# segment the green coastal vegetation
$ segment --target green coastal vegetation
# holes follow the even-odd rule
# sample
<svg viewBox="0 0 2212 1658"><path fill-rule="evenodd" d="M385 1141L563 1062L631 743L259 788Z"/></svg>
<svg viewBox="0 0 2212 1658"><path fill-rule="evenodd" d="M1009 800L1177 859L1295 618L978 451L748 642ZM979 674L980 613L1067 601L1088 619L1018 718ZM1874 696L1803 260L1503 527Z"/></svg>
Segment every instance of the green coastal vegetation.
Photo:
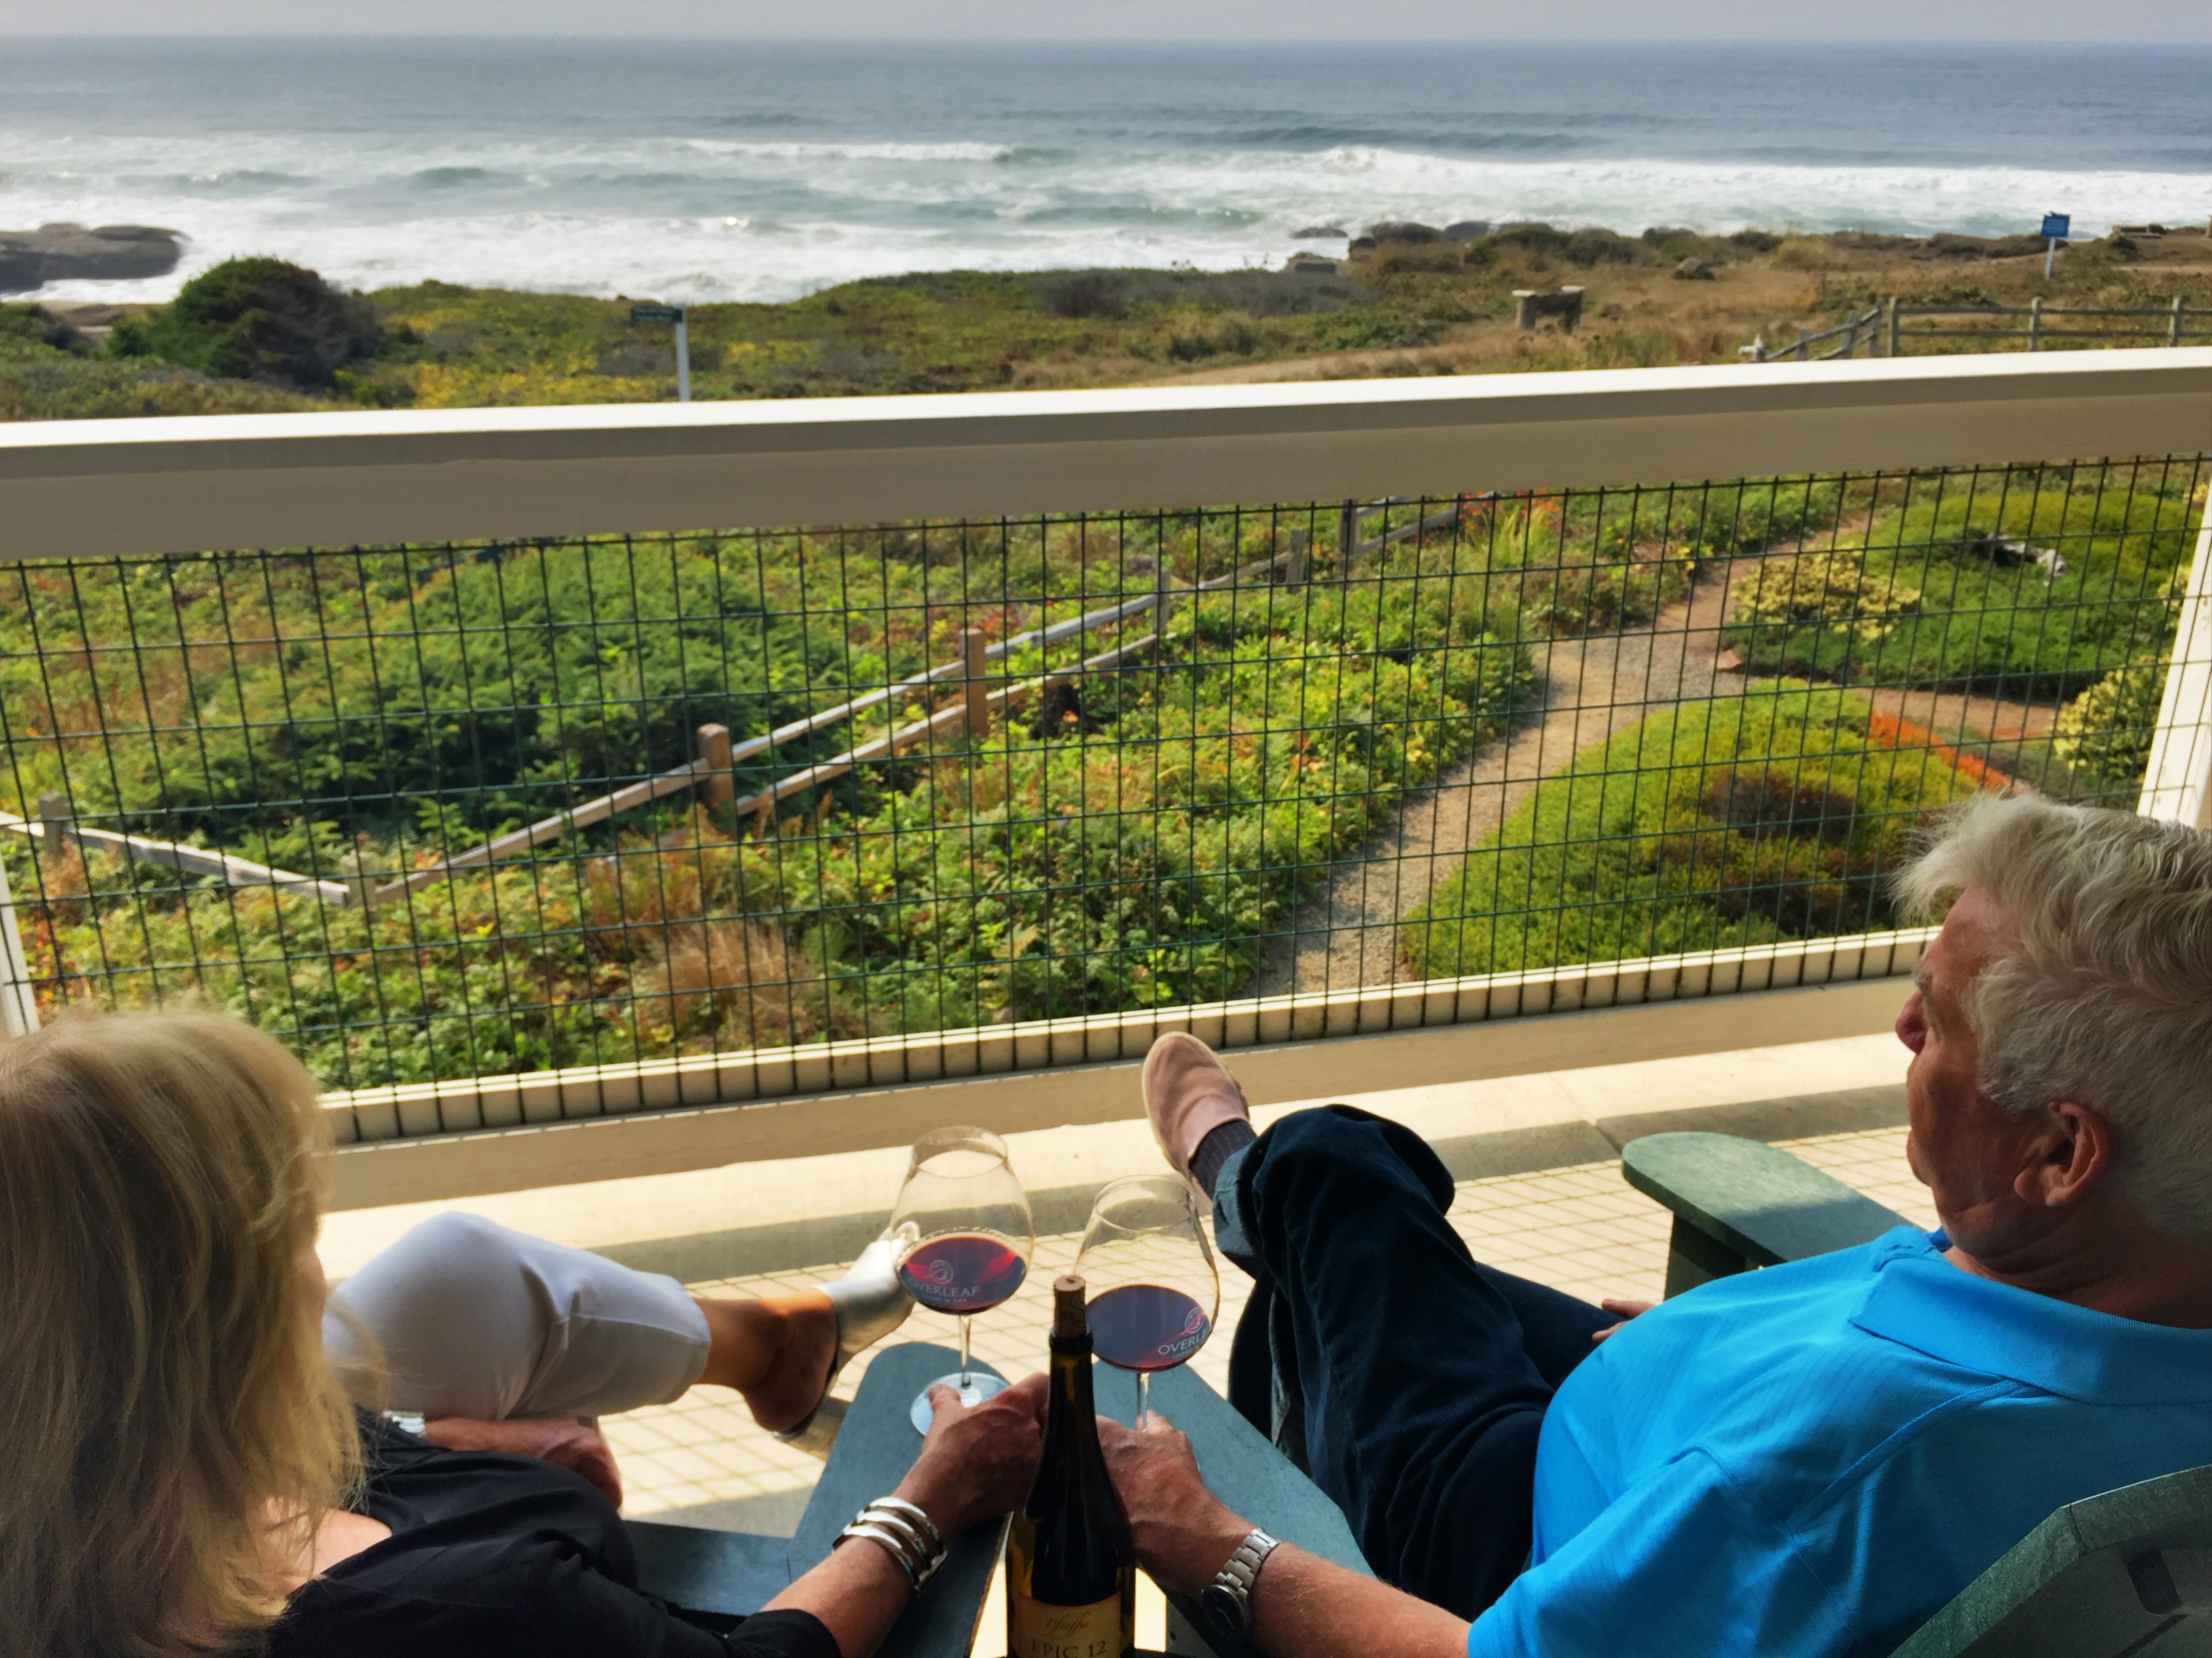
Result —
<svg viewBox="0 0 2212 1658"><path fill-rule="evenodd" d="M1180 597L1165 647L1142 647L1148 615L999 665L1017 686L1121 642L1128 660L1019 700L981 742L949 734L738 818L681 795L365 911L264 889L228 888L99 851L0 841L42 999L137 1001L196 991L285 1035L330 1083L356 1085L1091 1012L1235 995L1252 983L1267 937L1417 790L1498 738L1533 708L1539 647L1632 632L1724 579L1737 596L1725 637L1811 671L1751 678L1742 695L1660 709L1542 785L1402 928L1406 960L1421 973L1477 972L1859 929L1888 919L1880 879L1921 813L2017 776L2065 795L2124 793L2142 743L2106 705L2140 703L2191 540L2194 471L2148 464L1841 484L1822 480L1463 501L1404 540L1372 544L1423 507L1365 513L1348 556L1334 510L1201 513L792 535L660 537L14 567L0 635L13 811L58 789L92 823L205 844L319 878L406 872L690 755L696 726L720 722L740 740L957 654L962 628L1004 639L1155 591L1162 569L1182 588L1244 571L1234 585ZM2074 731L2004 746L1924 727L1875 701L1888 686L2080 686ZM918 693L739 768L738 796L939 706ZM1983 536L2039 534L2065 550L2065 575L1990 571ZM1269 579L1294 530L1306 540L1306 581ZM1884 650L1908 621L1954 651Z"/></svg>
<svg viewBox="0 0 2212 1658"><path fill-rule="evenodd" d="M1134 384L1190 378L1268 379L1729 362L1757 334L1784 339L1796 325L1824 327L1887 295L1938 304L2144 306L2212 303L2200 237L2183 232L2148 243L2120 235L2069 249L2049 285L2034 240L1648 230L1639 234L1513 224L1473 241L1386 241L1342 261L1304 256L1285 270L922 273L842 283L787 304L698 304L689 313L693 395L702 399L933 392ZM240 258L196 276L171 305L152 307L0 307L0 418L22 419L307 410L668 400L676 390L668 327L630 321L629 300L470 288L438 280L351 295L277 258ZM1515 288L1583 284L1589 299L1578 331L1523 333L1512 326ZM1685 261L1710 277L1683 280Z"/></svg>
<svg viewBox="0 0 2212 1658"><path fill-rule="evenodd" d="M269 890L225 889L102 853L2 846L28 950L57 1001L86 994L131 1003L191 988L288 1035L325 1079L357 1084L1080 1012L1223 995L1251 976L1263 932L1413 788L1500 732L1531 677L1521 613L1458 578L1450 537L1391 548L1349 581L1235 587L1182 601L1165 648L1083 679L1079 700L1032 698L979 743L950 738L735 821L683 798L369 912ZM1217 513L1098 524L1051 519L975 544L915 528L853 537L683 538L262 560L173 560L83 570L22 565L0 630L18 798L59 787L98 821L194 838L295 872L404 871L599 790L586 780L682 763L697 723L725 722L738 739L956 653L963 624L1005 638L1154 589L1158 564L1199 581L1269 556L1279 528L1266 517ZM740 770L738 793L928 711L921 696L781 747L775 768ZM1016 683L1070 656L1017 650L1003 665Z"/></svg>

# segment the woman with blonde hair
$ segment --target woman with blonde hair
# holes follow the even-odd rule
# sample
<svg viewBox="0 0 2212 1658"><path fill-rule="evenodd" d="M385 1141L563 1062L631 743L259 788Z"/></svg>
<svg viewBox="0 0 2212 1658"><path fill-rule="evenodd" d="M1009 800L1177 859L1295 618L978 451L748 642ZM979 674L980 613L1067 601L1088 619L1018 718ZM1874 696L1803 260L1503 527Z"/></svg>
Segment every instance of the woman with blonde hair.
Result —
<svg viewBox="0 0 2212 1658"><path fill-rule="evenodd" d="M274 1040L234 1020L204 1013L67 1017L0 1051L0 1658L160 1658L256 1649L276 1657L378 1653L746 1658L857 1658L873 1650L913 1592L908 1558L890 1546L841 1548L732 1632L699 1627L638 1591L605 1447L575 1419L666 1400L702 1382L736 1388L769 1428L802 1427L844 1359L897 1325L907 1307L882 1260L817 1292L767 1301L694 1299L673 1282L456 1215L428 1224L355 1276L329 1309L314 1249L328 1146L312 1078ZM1033 1387L964 1412L947 1402L896 1498L945 1539L1025 1494L1038 1442ZM417 1435L359 1406L372 1401L435 1418Z"/></svg>

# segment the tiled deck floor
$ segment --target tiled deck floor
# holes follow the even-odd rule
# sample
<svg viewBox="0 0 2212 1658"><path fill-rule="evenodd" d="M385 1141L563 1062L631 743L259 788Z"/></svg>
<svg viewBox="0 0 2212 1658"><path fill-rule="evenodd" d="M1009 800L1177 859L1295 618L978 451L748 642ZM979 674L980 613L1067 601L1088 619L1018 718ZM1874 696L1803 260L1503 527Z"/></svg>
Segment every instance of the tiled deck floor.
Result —
<svg viewBox="0 0 2212 1658"><path fill-rule="evenodd" d="M1477 1258L1587 1299L1656 1297L1663 1278L1668 1216L1622 1181L1617 1161L1462 1182L1451 1218ZM758 1430L734 1398L706 1388L675 1404L610 1418L604 1426L621 1460L630 1515L645 1515L672 1508L749 1499L724 1521L758 1530L790 1530L821 1465ZM1923 1225L1936 1224L1925 1193L1904 1167L1902 1127L1783 1142L1790 1150ZM1072 1266L1078 1238L1063 1235L1040 1239L1028 1281L1013 1301L976 1321L975 1352L1007 1375L1020 1376L1042 1366L1051 1278ZM1230 1332L1242 1309L1248 1282L1235 1267L1224 1266L1218 1335L1194 1360L1194 1369L1218 1390L1225 1385ZM805 1287L842 1269L824 1267L696 1285L708 1293L766 1294ZM917 1310L902 1335L952 1345L951 1321ZM842 1376L837 1391L848 1397L865 1370L866 1355Z"/></svg>

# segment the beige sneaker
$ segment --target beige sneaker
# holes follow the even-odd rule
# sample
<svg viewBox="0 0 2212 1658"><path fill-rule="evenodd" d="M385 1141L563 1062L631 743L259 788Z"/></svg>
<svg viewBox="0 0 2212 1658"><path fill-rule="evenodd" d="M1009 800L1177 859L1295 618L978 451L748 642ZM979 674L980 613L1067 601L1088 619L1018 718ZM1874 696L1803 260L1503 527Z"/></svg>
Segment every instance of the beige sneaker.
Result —
<svg viewBox="0 0 2212 1658"><path fill-rule="evenodd" d="M1249 1120L1249 1109L1238 1083L1203 1042L1184 1032L1171 1032L1158 1038L1149 1052L1142 1071L1142 1091L1154 1136L1170 1165L1188 1180L1191 1159L1208 1133L1227 1122Z"/></svg>

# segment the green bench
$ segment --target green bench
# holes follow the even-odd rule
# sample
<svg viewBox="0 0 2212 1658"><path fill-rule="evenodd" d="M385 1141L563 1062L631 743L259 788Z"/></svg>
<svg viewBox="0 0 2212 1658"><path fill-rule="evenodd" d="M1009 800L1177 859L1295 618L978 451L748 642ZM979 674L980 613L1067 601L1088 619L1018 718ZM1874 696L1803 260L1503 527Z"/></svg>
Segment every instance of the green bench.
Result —
<svg viewBox="0 0 2212 1658"><path fill-rule="evenodd" d="M1984 1571L1898 1649L1893 1658L2212 1658L2212 1467L2206 1467L2118 1489L2063 1506ZM1718 1134L1676 1132L1631 1140L1621 1151L1626 1180L1674 1212L1666 1292L1670 1297L1716 1278L1860 1244L1906 1221L1790 1154L1759 1142Z"/></svg>
<svg viewBox="0 0 2212 1658"><path fill-rule="evenodd" d="M907 1417L907 1404L922 1387L956 1366L957 1356L939 1346L902 1343L875 1356L838 1431L822 1476L791 1539L634 1520L628 1524L645 1591L708 1621L731 1621L755 1612L797 1576L826 1557L838 1533L866 1503L896 1488L921 1445ZM1189 1437L1206 1481L1231 1508L1286 1540L1364 1574L1369 1571L1340 1509L1203 1381L1182 1367L1153 1378L1152 1406ZM1004 1534L1003 1523L977 1526L952 1542L947 1561L879 1649L884 1658L963 1658L971 1649ZM1128 1424L1134 1410L1133 1377L1100 1364L1094 1391L1102 1412ZM1212 1650L1199 1635L1195 1605L1170 1596L1168 1650L1201 1655ZM1223 1649L1217 1658L1243 1658Z"/></svg>

